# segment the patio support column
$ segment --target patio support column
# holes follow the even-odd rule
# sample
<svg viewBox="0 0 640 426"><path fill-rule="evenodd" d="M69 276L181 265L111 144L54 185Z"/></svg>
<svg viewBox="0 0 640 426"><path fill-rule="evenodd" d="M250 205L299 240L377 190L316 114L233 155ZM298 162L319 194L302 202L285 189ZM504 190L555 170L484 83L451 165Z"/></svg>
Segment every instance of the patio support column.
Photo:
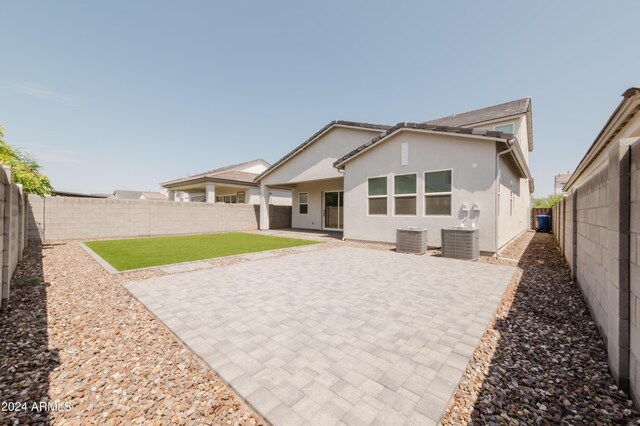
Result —
<svg viewBox="0 0 640 426"><path fill-rule="evenodd" d="M175 201L175 197L176 191L174 190L168 190L168 200L171 201Z"/></svg>
<svg viewBox="0 0 640 426"><path fill-rule="evenodd" d="M259 226L260 230L269 230L269 187L261 182L260 185L260 207Z"/></svg>
<svg viewBox="0 0 640 426"><path fill-rule="evenodd" d="M206 185L205 194L205 201L208 203L215 203L215 184L211 183L207 183Z"/></svg>

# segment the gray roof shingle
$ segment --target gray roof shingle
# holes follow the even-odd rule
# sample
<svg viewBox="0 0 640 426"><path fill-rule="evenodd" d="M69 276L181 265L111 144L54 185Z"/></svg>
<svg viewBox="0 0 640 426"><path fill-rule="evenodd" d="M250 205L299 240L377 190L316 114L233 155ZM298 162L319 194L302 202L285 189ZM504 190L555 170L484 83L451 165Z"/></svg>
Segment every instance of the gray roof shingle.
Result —
<svg viewBox="0 0 640 426"><path fill-rule="evenodd" d="M531 98L528 97L496 105L449 116L436 119L424 122L424 124L429 124L454 127L467 126L472 124L523 114L529 111L531 104Z"/></svg>

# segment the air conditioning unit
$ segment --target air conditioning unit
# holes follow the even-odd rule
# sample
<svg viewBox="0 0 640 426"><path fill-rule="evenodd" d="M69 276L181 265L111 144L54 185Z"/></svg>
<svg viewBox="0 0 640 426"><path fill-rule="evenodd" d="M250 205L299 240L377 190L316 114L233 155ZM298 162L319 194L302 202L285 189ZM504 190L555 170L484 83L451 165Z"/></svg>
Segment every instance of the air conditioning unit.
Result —
<svg viewBox="0 0 640 426"><path fill-rule="evenodd" d="M400 253L425 254L427 247L427 240L428 230L419 228L398 228L396 236L396 251Z"/></svg>
<svg viewBox="0 0 640 426"><path fill-rule="evenodd" d="M479 229L451 228L441 230L441 251L442 257L464 260L469 260L476 261L479 257Z"/></svg>

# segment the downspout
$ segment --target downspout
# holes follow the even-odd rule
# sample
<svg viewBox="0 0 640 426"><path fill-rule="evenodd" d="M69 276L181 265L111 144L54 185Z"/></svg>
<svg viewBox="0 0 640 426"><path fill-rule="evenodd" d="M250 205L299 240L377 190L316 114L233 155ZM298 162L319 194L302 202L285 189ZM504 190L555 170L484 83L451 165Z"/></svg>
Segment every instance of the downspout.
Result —
<svg viewBox="0 0 640 426"><path fill-rule="evenodd" d="M505 141L509 147L506 151L501 152L496 155L496 173L495 171L496 179L495 204L495 254L498 255L499 243L499 229L498 225L499 205L500 185L500 181L501 173L499 160L500 161L500 156L513 152L515 147L515 143L513 139L509 139Z"/></svg>

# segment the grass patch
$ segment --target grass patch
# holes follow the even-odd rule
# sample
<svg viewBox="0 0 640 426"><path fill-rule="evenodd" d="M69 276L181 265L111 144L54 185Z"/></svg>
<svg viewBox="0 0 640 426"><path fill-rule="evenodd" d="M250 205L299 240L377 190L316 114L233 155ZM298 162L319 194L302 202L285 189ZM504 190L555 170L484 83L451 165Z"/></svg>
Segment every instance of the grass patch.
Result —
<svg viewBox="0 0 640 426"><path fill-rule="evenodd" d="M235 232L230 233L210 234L168 237L160 237L114 240L105 240L85 242L87 246L115 268L120 271L191 261L277 249L307 245L317 243L317 241Z"/></svg>

